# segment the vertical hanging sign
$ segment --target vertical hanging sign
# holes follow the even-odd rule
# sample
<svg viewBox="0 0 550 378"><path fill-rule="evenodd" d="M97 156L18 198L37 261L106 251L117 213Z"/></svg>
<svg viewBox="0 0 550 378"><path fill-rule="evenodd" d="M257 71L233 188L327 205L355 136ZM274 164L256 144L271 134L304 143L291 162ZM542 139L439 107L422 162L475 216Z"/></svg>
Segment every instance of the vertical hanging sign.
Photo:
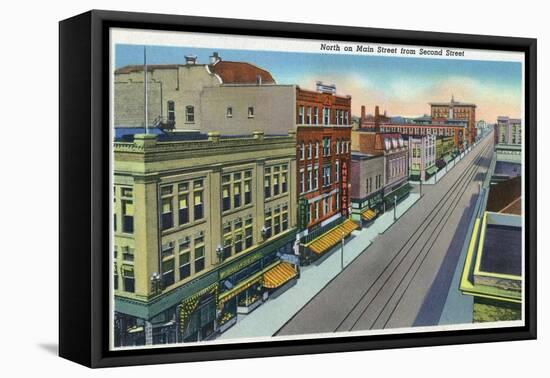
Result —
<svg viewBox="0 0 550 378"><path fill-rule="evenodd" d="M349 204L348 193L348 165L347 160L343 160L341 166L341 190L340 188L341 196L341 213L344 217L348 217L348 208Z"/></svg>

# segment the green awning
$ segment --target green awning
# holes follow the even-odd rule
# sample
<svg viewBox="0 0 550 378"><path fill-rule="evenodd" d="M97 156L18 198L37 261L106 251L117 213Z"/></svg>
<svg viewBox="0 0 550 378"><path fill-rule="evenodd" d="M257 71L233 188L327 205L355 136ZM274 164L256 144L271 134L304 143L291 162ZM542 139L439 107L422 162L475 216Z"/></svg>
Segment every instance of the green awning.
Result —
<svg viewBox="0 0 550 378"><path fill-rule="evenodd" d="M447 156L446 154L443 158L445 161L447 163L453 159L453 158L449 153Z"/></svg>
<svg viewBox="0 0 550 378"><path fill-rule="evenodd" d="M426 168L426 173L430 175L431 175L435 174L438 170L438 169L435 165L431 167L430 166L427 170Z"/></svg>

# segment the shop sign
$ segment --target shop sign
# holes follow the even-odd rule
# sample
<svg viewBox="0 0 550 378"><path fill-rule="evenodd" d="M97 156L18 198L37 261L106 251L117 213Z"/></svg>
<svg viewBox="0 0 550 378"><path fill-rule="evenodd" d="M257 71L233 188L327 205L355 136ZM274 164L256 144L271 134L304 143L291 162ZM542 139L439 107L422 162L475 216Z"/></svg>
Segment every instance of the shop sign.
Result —
<svg viewBox="0 0 550 378"><path fill-rule="evenodd" d="M349 212L348 183L348 164L346 160L343 160L341 166L341 188L340 190L341 194L340 199L341 197L341 212L344 217L347 217Z"/></svg>

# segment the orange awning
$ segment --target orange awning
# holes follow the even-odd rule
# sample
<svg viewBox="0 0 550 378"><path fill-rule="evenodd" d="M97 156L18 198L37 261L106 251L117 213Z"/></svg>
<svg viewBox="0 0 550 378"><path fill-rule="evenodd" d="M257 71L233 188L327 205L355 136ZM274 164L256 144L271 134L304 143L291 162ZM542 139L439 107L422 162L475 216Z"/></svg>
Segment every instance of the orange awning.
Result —
<svg viewBox="0 0 550 378"><path fill-rule="evenodd" d="M268 271L264 275L263 286L266 288L275 288L279 287L293 278L297 275L297 273L291 264L286 262L283 262L275 267Z"/></svg>
<svg viewBox="0 0 550 378"><path fill-rule="evenodd" d="M334 246L341 241L342 237L347 237L354 230L358 228L358 225L350 219L347 219L341 224L335 227L326 233L315 239L306 245L311 251L317 254L321 254Z"/></svg>
<svg viewBox="0 0 550 378"><path fill-rule="evenodd" d="M369 221L375 218L376 217L376 213L375 211L371 209L367 209L361 213L361 218L366 221Z"/></svg>

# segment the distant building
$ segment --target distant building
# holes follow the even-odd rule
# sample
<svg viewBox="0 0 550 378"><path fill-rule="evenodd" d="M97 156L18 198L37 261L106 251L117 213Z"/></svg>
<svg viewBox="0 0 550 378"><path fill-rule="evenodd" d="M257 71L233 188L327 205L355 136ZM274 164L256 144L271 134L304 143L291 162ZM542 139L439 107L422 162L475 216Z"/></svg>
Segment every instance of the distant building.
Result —
<svg viewBox="0 0 550 378"><path fill-rule="evenodd" d="M504 116L499 116L497 120L496 128L495 133L496 143L504 145L521 145L522 141L522 125L520 119L515 119Z"/></svg>
<svg viewBox="0 0 550 378"><path fill-rule="evenodd" d="M294 131L285 136L268 136L261 132L242 137L225 136L212 131L208 135L201 133L172 133L123 135L114 142L114 255L113 278L115 298L115 346L149 345L208 339L235 323L237 313L246 313L262 303L272 292L297 276L297 267L283 260L283 256L292 256L296 237L296 143Z"/></svg>
<svg viewBox="0 0 550 378"><path fill-rule="evenodd" d="M374 220L383 210L384 184L385 173L384 164L384 155L380 154L376 155L364 153L352 150L351 159L351 219L361 225L366 225Z"/></svg>
<svg viewBox="0 0 550 378"><path fill-rule="evenodd" d="M437 121L449 119L454 120L461 120L466 121L467 125L464 136L465 141L469 144L473 144L477 135L476 128L476 105L472 103L466 103L455 101L454 97L453 95L450 102L438 102L430 103L431 109L431 117Z"/></svg>
<svg viewBox="0 0 550 378"><path fill-rule="evenodd" d="M436 159L436 136L432 134L419 136L410 136L407 141L409 152L409 172L411 179L424 181L437 172Z"/></svg>
<svg viewBox="0 0 550 378"><path fill-rule="evenodd" d="M359 130L372 131L377 130L382 132L399 133L405 136L412 136L435 135L437 139L447 139L452 138L455 149L463 149L464 145L464 137L468 125L467 121L462 119L440 118L436 119L427 115L420 117L413 118L403 117L388 117L385 112L381 116L378 105L375 108L375 112L374 116L366 115L363 105Z"/></svg>

